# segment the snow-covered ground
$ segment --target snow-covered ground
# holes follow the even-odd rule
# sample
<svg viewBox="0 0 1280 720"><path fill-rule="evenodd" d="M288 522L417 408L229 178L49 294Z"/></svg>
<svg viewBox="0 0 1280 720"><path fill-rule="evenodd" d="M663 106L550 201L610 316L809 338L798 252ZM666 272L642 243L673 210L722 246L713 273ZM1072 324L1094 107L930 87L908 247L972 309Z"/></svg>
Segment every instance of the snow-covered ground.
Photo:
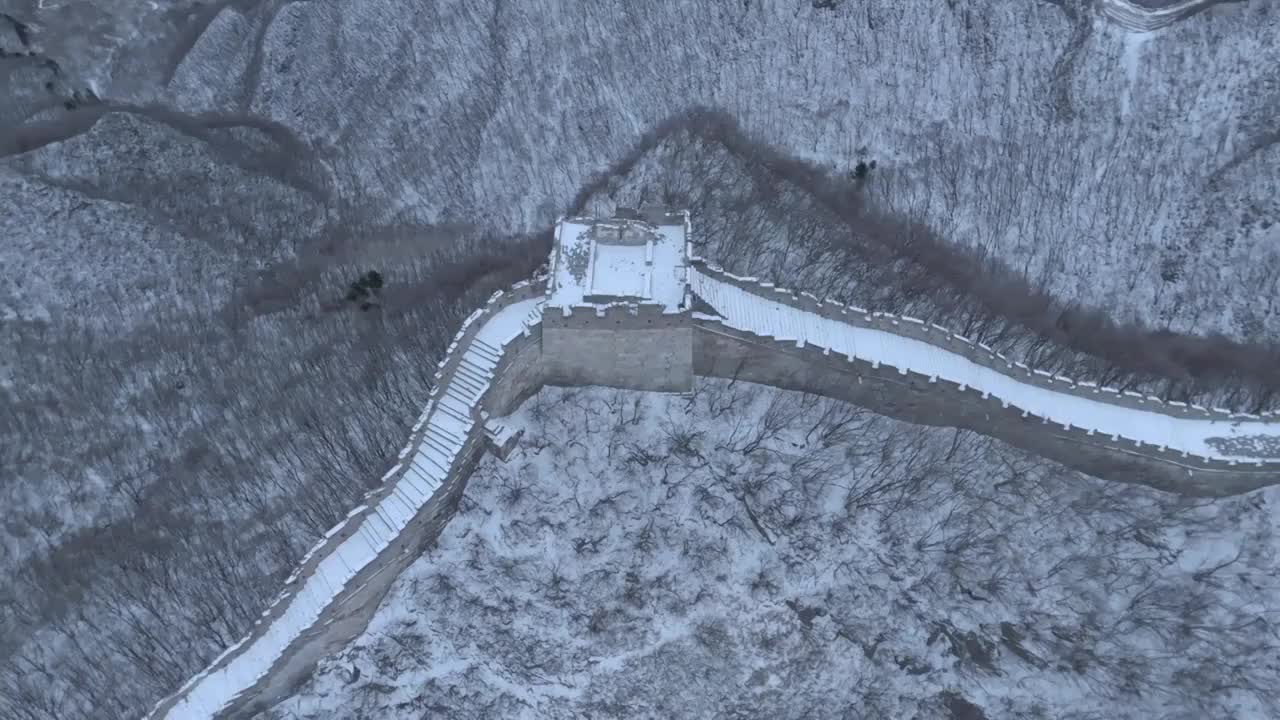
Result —
<svg viewBox="0 0 1280 720"><path fill-rule="evenodd" d="M1275 560L1274 489L1237 499L1189 502L1146 489L1084 477L967 432L909 426L826 400L739 383L703 382L692 398L592 389L547 389L527 402L512 421L526 433L508 465L488 458L472 478L459 514L434 547L400 578L362 638L325 662L299 693L267 714L275 720L322 718L707 717L1268 718L1280 711Z"/></svg>
<svg viewBox="0 0 1280 720"><path fill-rule="evenodd" d="M434 398L426 416L426 434L407 462L409 470L394 481L388 494L371 508L359 507L326 535L326 539L345 527L355 532L331 550L297 587L286 588L283 613L270 613L267 632L229 650L233 659L195 678L180 690L181 700L166 712L173 717L209 717L262 677L304 631L317 623L334 598L388 546L443 482L472 428L471 414L492 377L502 347L525 327L531 314L538 315L541 297L513 304L491 316L467 321L484 323L465 351L453 381ZM820 346L835 353L941 379L988 394L1049 421L1206 457L1225 458L1233 455L1210 441L1262 437L1274 444L1280 436L1280 424L1261 420L1182 418L1093 399L1028 383L977 363L937 345L811 313L750 292L725 280L694 270L691 288L731 327L782 340ZM585 225L566 223L557 230L563 242L558 248L557 280L566 284L584 279L566 270L576 252L589 257L584 267L589 287L595 287L606 251L622 249L636 254L640 261L623 266L633 280L641 276L647 249L651 257L652 244L604 245L593 241L578 243ZM671 271L673 263L655 265L653 271ZM619 277L604 282L611 288L621 287Z"/></svg>

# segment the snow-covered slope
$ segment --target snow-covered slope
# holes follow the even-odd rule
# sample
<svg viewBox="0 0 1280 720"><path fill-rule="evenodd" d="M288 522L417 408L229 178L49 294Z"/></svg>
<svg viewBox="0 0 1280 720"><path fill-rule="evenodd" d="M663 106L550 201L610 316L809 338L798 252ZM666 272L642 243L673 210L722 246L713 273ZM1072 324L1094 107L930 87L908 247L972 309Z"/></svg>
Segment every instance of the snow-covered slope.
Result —
<svg viewBox="0 0 1280 720"><path fill-rule="evenodd" d="M1280 713L1280 646L1272 627L1279 592L1274 571L1276 490L1210 503L1187 503L1149 489L1095 481L969 433L899 424L838 403L736 382L705 383L692 398L592 389L547 389L527 402L513 422L526 433L508 465L488 458L473 477L461 509L434 548L402 576L362 638L325 662L297 695L268 713L273 720L361 717L370 720L430 717L518 718L751 717L1092 718L1207 717L1258 720Z"/></svg>
<svg viewBox="0 0 1280 720"><path fill-rule="evenodd" d="M999 255L1059 296L1177 331L1221 331L1235 338L1278 337L1276 232L1280 232L1275 143L1277 31L1274 3L1227 4L1146 36L1123 31L1080 2L843 2L828 10L808 3L678 3L655 9L629 2L411 3L386 1L217 3L177 41L117 12L182 9L182 3L19 1L7 10L79 12L61 41L77 54L103 33L141 36L91 61L62 63L78 87L91 77L110 98L268 117L300 141L282 145L246 127L168 126L141 115L110 116L71 141L0 161L0 317L3 323L3 414L5 556L15 582L0 584L0 703L57 719L137 714L244 631L294 561L378 472L351 472L378 464L411 420L424 382L400 353L425 357L440 346L406 340L412 323L317 322L310 299L340 294L356 268L336 267L297 313L265 318L221 305L271 260L366 243L388 226L432 238L432 228L477 225L500 231L545 226L583 184L657 121L697 103L726 108L753 134L846 173L860 160L878 160L866 182L896 211L932 222L953 242ZM784 234L757 227L772 188L676 143L655 161L665 171L606 183L595 198L722 197L721 225L753 228L743 238L780 237L778 247L739 249L742 259L785 255L815 233L795 221ZM0 59L0 71L43 103L56 80L26 57ZM282 179L274 160L293 159L306 186L333 190L324 202ZM141 598L164 627L138 621L121 597ZM413 319L430 327L453 318L433 305ZM44 12L34 31L55 33L57 14ZM354 418L322 401L334 387ZM133 336L122 330L150 320L156 324ZM419 256L433 251L428 239L410 247ZM282 509L281 494L307 497Z"/></svg>
<svg viewBox="0 0 1280 720"><path fill-rule="evenodd" d="M1275 336L1277 308L1237 306L1231 287L1262 298L1277 295L1275 151L1265 119L1275 114L1276 16L1259 3L1230 4L1137 39L1090 10L1063 12L1081 3L999 3L978 8L966 3L845 2L831 9L770 3L686 3L634 18L635 10L591 3L439 4L358 0L339 4L288 2L225 5L193 40L166 87L117 97L162 102L185 111L248 112L291 128L333 176L337 198L327 220L335 224L468 222L508 232L548 226L588 175L625 151L644 129L695 104L726 108L753 136L847 172L866 159L879 161L870 176L897 208L928 221L957 243L998 253L1061 296L1178 329ZM96 132L97 145L135 145L126 129ZM80 246L95 235L89 227L67 230ZM63 197L55 205L69 210L96 198ZM179 198L183 211L202 208L200 194ZM286 224L265 222L264 242ZM40 200L35 189L19 205Z"/></svg>
<svg viewBox="0 0 1280 720"><path fill-rule="evenodd" d="M466 220L512 230L548 226L586 176L625 151L640 132L694 104L725 108L754 136L809 159L851 172L859 160L879 161L869 176L895 208L933 224L952 242L996 253L1063 297L1161 324L1241 333L1230 311L1192 313L1186 295L1224 296L1246 286L1261 297L1275 296L1277 208L1272 201L1274 149L1254 149L1270 132L1255 119L1275 114L1276 14L1250 4L1219 15L1198 15L1134 46L1129 35L1089 11L1072 18L1050 3L847 2L827 11L807 3L684 3L653 13L595 3L425 4L410 18L391 0L360 0L342 4L292 3L269 18L250 13L246 24L263 28L260 45L242 47L249 30L230 22L212 27L186 57L167 92L181 107L208 108L216 97L246 97L251 111L289 124L331 158L347 197L359 198L369 213L419 221ZM225 73L228 48L253 61L244 73ZM1273 327L1276 308L1254 309L1263 327ZM1238 181L1214 181L1231 166Z"/></svg>

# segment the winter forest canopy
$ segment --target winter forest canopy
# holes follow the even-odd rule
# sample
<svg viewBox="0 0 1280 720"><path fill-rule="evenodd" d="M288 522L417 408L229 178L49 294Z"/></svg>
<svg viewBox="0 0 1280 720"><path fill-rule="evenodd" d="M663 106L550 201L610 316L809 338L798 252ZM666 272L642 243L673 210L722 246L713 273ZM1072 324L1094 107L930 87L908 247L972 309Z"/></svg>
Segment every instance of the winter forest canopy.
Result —
<svg viewBox="0 0 1280 720"><path fill-rule="evenodd" d="M1152 32L1132 32L1089 0L966 2L313 2L10 2L0 7L0 528L0 716L24 719L138 717L246 632L309 547L383 477L422 409L437 363L461 321L494 290L531 275L546 259L556 216L656 203L691 209L700 251L736 271L956 328L1041 367L1177 400L1263 411L1280 407L1276 343L1280 329L1280 135L1280 7L1272 0L1215 4ZM1275 490L1209 502L1099 481L970 433L908 425L808 396L717 382L686 399L594 389L544 390L519 411L526 435L510 464L486 458L439 543L400 579L362 639L323 662L312 681L268 717L818 716L1025 717L1276 717L1277 686Z"/></svg>

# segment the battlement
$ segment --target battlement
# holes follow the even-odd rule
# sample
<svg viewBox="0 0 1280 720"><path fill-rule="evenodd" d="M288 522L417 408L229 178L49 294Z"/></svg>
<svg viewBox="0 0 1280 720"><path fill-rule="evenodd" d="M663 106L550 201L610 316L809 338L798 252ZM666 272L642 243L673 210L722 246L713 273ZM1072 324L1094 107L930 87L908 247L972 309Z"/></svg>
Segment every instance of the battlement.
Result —
<svg viewBox="0 0 1280 720"><path fill-rule="evenodd" d="M878 330L931 343L1026 383L1077 396L1178 417L1196 417L1219 420L1226 419L1261 420L1280 418L1280 413L1273 411L1260 414L1245 413L1221 408L1208 408L1117 389L1031 368L1023 362L1013 360L985 345L941 326L910 317L870 311L856 306L846 306L834 301L821 299L810 293L785 289L755 278L738 276L700 258L693 258L690 265L696 272L736 286L763 299L785 303L791 307L855 326Z"/></svg>
<svg viewBox="0 0 1280 720"><path fill-rule="evenodd" d="M543 320L546 327L557 328L585 328L627 330L660 327L688 326L690 314L687 310L672 310L663 305L652 303L637 303L615 302L608 304L586 304L554 308L545 314Z"/></svg>
<svg viewBox="0 0 1280 720"><path fill-rule="evenodd" d="M1193 495L1214 496L1244 492L1280 481L1280 462L1264 459L1241 459L1214 457L1064 423L1019 407L980 388L933 375L862 358L813 343L765 335L725 325L718 316L695 314L695 370L698 376L728 377L846 400L886 415L916 423L964 427L995 437L1101 477L1147 484L1174 492ZM1107 451L1167 466L1138 476L1108 470ZM1048 452L1045 445L1068 441L1074 449L1069 454ZM1085 449L1095 453L1087 467L1082 465Z"/></svg>
<svg viewBox="0 0 1280 720"><path fill-rule="evenodd" d="M1022 436L1021 446L1039 447L1034 435L1172 464L1189 471L1227 472L1236 479L1211 487L1189 479L1181 484L1164 481L1167 489L1216 495L1256 487L1280 480L1280 459L1224 456L1217 441L1236 438L1280 437L1280 424L1273 413L1262 416L1185 405L1085 383L1031 369L977 342L915 318L890 315L823 301L808 293L797 293L749 278L735 276L695 258L695 290L723 315L696 314L694 319L700 328L779 348L801 363L842 364L841 373L852 374L860 383L869 378L916 392L915 404L924 392L948 401L928 400L933 416L961 418L948 422L1006 439ZM964 418L980 407L983 419L980 425L965 424ZM893 401L884 397L871 407L896 407ZM1056 457L1069 465L1080 466L1071 456ZM807 390L826 395L821 386L806 386ZM1095 475L1112 476L1116 473L1094 470Z"/></svg>

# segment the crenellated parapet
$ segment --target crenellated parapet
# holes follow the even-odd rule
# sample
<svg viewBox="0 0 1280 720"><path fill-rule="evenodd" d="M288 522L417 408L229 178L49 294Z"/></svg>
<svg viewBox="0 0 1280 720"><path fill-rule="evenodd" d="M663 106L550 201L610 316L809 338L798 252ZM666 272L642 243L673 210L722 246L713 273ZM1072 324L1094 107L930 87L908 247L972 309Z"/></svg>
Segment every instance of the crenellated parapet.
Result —
<svg viewBox="0 0 1280 720"><path fill-rule="evenodd" d="M465 350L488 319L511 306L531 299L545 296L548 284L544 275L516 283L507 290L497 290L490 296L485 305L474 311L465 319L449 345L433 376L435 381L434 387L430 390L425 408L413 428L413 432L418 432L431 414L437 395L447 388L460 362ZM541 321L540 311L537 316L524 319L522 332L526 335L531 334ZM411 439L401 454L402 459L414 444Z"/></svg>
<svg viewBox="0 0 1280 720"><path fill-rule="evenodd" d="M1151 32L1165 27L1222 3L1224 0L1183 0L1160 7L1147 8L1126 0L1097 0L1097 7L1103 16L1130 30L1140 32Z"/></svg>
<svg viewBox="0 0 1280 720"><path fill-rule="evenodd" d="M1075 424L1024 408L1008 397L999 397L981 383L967 384L938 372L929 373L877 359L875 352L864 354L832 349L832 337L804 337L802 326L783 323L775 332L764 332L744 322L731 323L720 315L696 313L695 364L698 375L731 377L841 398L911 422L964 427L1001 439L1099 477L1140 482L1183 494L1214 496L1234 494L1280 482L1280 459L1226 457L1128 435L1138 429L1138 423L1103 432L1083 422ZM732 274L704 261L694 260L695 272L707 280L738 288L753 297L846 325L925 343L1027 386L1130 410L1138 422L1156 423L1158 417L1196 421L1222 428L1257 426L1280 435L1274 412L1263 416L1168 402L1036 371L986 346L941 327L912 318L872 312Z"/></svg>
<svg viewBox="0 0 1280 720"><path fill-rule="evenodd" d="M943 378L837 352L814 343L763 335L725 325L718 316L695 313L695 369L699 376L730 378L841 399L908 422L966 428L1002 440L1096 476L1145 484L1180 494L1214 497L1246 492L1280 481L1280 464L1273 460L1210 457L1055 421L1020 408L983 390ZM1134 467L1142 462L1157 462L1161 468L1141 470ZM1096 454L1089 457L1065 448L1088 448ZM1048 449L1057 444L1059 452Z"/></svg>
<svg viewBox="0 0 1280 720"><path fill-rule="evenodd" d="M930 343L1024 383L1093 400L1178 417L1189 417L1216 420L1268 420L1280 418L1280 413L1273 411L1256 414L1166 400L1156 397L1082 381L1032 368L1020 361L1012 359L986 345L936 324L928 323L912 317L872 311L819 298L812 294L783 288L757 278L738 276L700 258L691 263L698 273L735 286L764 299L785 303L791 307L854 326L877 330Z"/></svg>
<svg viewBox="0 0 1280 720"><path fill-rule="evenodd" d="M545 313L543 321L546 327L561 329L599 329L634 330L667 327L689 327L689 313L685 311L674 311L657 303L632 303L619 302L602 305L577 305L554 308Z"/></svg>

